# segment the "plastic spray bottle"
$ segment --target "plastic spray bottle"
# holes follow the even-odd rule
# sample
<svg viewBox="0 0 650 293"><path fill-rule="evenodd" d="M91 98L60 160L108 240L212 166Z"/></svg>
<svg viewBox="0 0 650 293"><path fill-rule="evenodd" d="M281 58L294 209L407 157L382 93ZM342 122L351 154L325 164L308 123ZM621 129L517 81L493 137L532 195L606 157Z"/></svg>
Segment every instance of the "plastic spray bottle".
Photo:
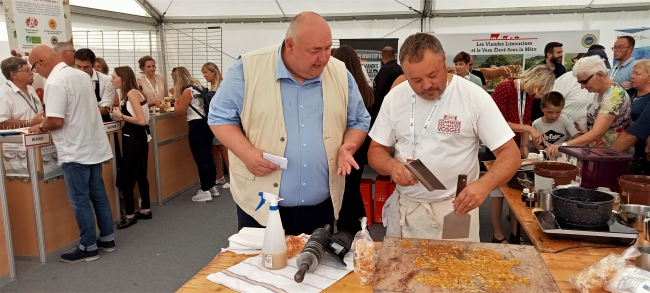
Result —
<svg viewBox="0 0 650 293"><path fill-rule="evenodd" d="M274 194L263 192L258 192L261 199L260 203L256 209L257 210L260 208L268 201L270 205L270 210L268 216L262 250L262 259L264 268L274 270L281 269L287 266L287 247L284 232L278 208L278 202L283 199Z"/></svg>

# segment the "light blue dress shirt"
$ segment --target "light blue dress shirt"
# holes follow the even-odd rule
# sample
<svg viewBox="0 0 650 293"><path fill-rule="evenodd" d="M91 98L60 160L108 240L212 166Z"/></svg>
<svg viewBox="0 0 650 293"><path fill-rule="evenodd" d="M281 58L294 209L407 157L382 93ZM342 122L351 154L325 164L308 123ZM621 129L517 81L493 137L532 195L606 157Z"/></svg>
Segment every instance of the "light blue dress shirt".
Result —
<svg viewBox="0 0 650 293"><path fill-rule="evenodd" d="M288 207L317 205L330 197L329 182L329 171L323 138L323 101L321 77L306 80L301 86L287 69L282 60L280 47L280 53L278 57L276 77L280 81L284 120L287 134L287 143L284 155L288 160L288 168L282 172L279 196L284 199L278 205ZM211 103L208 118L209 125L241 125L240 115L243 108L245 88L243 65L241 59L235 62L221 83ZM368 132L371 118L365 107L357 85L352 75L347 72L349 92L347 115L347 129L356 129Z"/></svg>
<svg viewBox="0 0 650 293"><path fill-rule="evenodd" d="M611 78L619 84L625 82L630 82L633 71L634 65L639 61L634 59L634 57L631 57L619 67L620 66L615 66L609 70L609 77Z"/></svg>

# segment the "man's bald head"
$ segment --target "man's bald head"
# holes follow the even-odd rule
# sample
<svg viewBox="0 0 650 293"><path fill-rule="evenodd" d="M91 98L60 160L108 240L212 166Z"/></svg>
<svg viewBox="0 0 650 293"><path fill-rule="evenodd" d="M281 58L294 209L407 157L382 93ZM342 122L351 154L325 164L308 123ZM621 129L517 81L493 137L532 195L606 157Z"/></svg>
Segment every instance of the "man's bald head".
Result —
<svg viewBox="0 0 650 293"><path fill-rule="evenodd" d="M323 17L316 13L312 12L302 12L294 17L287 31L286 38L291 38L295 42L299 39L306 33L312 30L327 30L331 35L331 31L327 22Z"/></svg>
<svg viewBox="0 0 650 293"><path fill-rule="evenodd" d="M396 58L395 50L390 46L387 46L382 49L382 63L384 63L384 64Z"/></svg>
<svg viewBox="0 0 650 293"><path fill-rule="evenodd" d="M29 61L31 65L37 64L33 67L42 77L48 78L53 68L61 62L61 59L59 55L55 50L45 45L40 45L31 50L29 57Z"/></svg>
<svg viewBox="0 0 650 293"><path fill-rule="evenodd" d="M289 27L282 50L282 59L285 65L292 75L300 82L320 76L328 62L331 54L332 36L329 26L325 20L318 14L311 12L304 12L299 14L294 18Z"/></svg>

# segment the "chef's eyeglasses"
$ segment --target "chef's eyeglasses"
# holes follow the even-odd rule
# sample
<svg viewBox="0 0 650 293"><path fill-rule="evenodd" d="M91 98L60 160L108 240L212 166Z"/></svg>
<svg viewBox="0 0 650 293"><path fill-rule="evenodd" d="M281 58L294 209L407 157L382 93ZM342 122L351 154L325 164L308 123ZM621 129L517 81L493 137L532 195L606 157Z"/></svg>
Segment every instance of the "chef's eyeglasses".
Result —
<svg viewBox="0 0 650 293"><path fill-rule="evenodd" d="M578 80L578 83L581 84L586 85L592 77L596 75L597 74L594 74L592 75L588 78L582 81Z"/></svg>
<svg viewBox="0 0 650 293"><path fill-rule="evenodd" d="M39 60L35 61L33 65L31 67L31 71L35 73L37 73L35 69L36 64L39 62L43 62L45 60Z"/></svg>

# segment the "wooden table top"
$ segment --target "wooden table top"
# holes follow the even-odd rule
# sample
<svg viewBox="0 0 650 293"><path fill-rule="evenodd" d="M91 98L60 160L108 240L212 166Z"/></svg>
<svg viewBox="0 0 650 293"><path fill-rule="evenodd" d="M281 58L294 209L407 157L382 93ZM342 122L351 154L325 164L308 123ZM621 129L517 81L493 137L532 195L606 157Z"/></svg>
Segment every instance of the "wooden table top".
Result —
<svg viewBox="0 0 650 293"><path fill-rule="evenodd" d="M546 264L561 292L571 292L575 293L579 291L574 290L568 281L569 277L603 258L605 256L597 255L574 255L559 253L541 253L542 258ZM603 293L608 291L600 289L598 290L591 290L590 293Z"/></svg>
<svg viewBox="0 0 650 293"><path fill-rule="evenodd" d="M569 255L560 253L556 254L550 253L540 253L550 272L562 293L573 293L577 292L571 286L568 281L569 277L604 257L600 255ZM176 292L181 293L218 292L236 292L226 287L206 279L208 275L224 270L252 256L253 255L238 255L231 252L222 252ZM362 286L355 280L354 273L352 272L322 292L334 292L364 293L373 291L371 285ZM381 249L382 243L377 241L375 244L376 249ZM592 293L598 293L606 291L592 291Z"/></svg>
<svg viewBox="0 0 650 293"><path fill-rule="evenodd" d="M226 287L207 280L207 276L227 269L255 255L238 255L232 252L223 252L216 257L197 274L179 289L176 293L205 292L238 292ZM322 292L326 293L343 292L371 292L372 288L371 285L361 286L356 280L353 271ZM381 250L382 242L375 242L375 249Z"/></svg>
<svg viewBox="0 0 650 293"><path fill-rule="evenodd" d="M533 209L526 207L524 202L521 201L521 195L522 191L510 188L506 185L499 187L508 203L512 212L519 221L521 226L524 230L534 245L540 253L550 253L567 247L588 245L609 246L606 244L592 243L573 239L551 239L542 231L540 226L533 214ZM585 256L590 255L599 256L603 257L611 253L622 254L627 247L620 247L618 248L580 248L568 250L558 253L562 255L581 255ZM646 246L650 243L645 240L641 231L637 243L638 246ZM492 162L484 162L488 171L491 166Z"/></svg>

